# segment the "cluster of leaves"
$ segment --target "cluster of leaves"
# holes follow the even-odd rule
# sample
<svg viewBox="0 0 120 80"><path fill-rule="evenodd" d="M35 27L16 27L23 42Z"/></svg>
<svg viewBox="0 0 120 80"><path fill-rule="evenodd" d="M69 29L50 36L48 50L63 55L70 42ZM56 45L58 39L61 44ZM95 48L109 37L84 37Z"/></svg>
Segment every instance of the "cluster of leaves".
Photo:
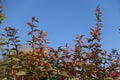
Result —
<svg viewBox="0 0 120 80"><path fill-rule="evenodd" d="M4 19L5 19L5 15L4 15L2 10L3 8L2 4L2 0L0 0L0 28L1 28L1 24ZM2 48L4 44L4 40L1 35L1 29L0 31L0 54L3 50L3 48ZM4 66L1 66L2 64L2 60L0 60L0 73L1 74L3 74L3 70ZM3 75L0 75L0 79L1 79L1 76Z"/></svg>
<svg viewBox="0 0 120 80"><path fill-rule="evenodd" d="M18 36L17 35L17 30L14 28L10 27L6 27L5 29L6 33L2 35L5 37L5 42L4 44L5 48L3 54L5 60L1 63L2 69L0 69L2 71L1 78L1 79L10 80L110 80L115 79L119 74L119 69L118 69L120 62L118 55L119 56L118 52L116 50L112 50L112 53L107 54L109 53L105 50L102 50L100 42L101 38L100 39L102 25L101 24L101 16L102 12L101 12L99 7L97 7L96 10L96 17L97 21L96 26L95 28L91 28L91 38L87 38L86 40L87 44L82 40L84 37L84 35L79 35L77 36L75 41L76 43L73 50L67 43L64 48L60 47L56 50L54 48L50 47L47 46L48 43L46 39L47 33L43 31L38 29L38 28L35 24L36 22L40 22L34 17L32 17L32 22L27 22L26 24L30 27L31 31L28 32L28 35L31 36L31 40L28 40L27 42L31 48L31 50L26 52L22 52L22 49L20 44L19 43L20 41Z"/></svg>
<svg viewBox="0 0 120 80"><path fill-rule="evenodd" d="M3 6L2 5L2 0L0 0L0 25L5 18L5 16L2 11Z"/></svg>
<svg viewBox="0 0 120 80"><path fill-rule="evenodd" d="M2 9L3 9L2 3L2 0L0 0L0 26L2 22L5 18L5 14L4 16ZM2 47L4 43L3 42L4 40L1 36L1 32L0 35L0 50L2 50ZM1 31L1 30L0 29L0 31Z"/></svg>

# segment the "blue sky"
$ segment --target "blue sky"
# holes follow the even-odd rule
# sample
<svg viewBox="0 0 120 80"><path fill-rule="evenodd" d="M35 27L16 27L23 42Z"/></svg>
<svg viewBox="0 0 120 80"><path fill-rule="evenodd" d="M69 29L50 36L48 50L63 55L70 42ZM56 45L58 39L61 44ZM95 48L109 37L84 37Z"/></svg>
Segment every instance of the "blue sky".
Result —
<svg viewBox="0 0 120 80"><path fill-rule="evenodd" d="M102 21L103 21L102 36L101 34L102 40L101 42L103 50L104 49L106 49L110 51L113 47L114 48L118 50L120 49L120 34L118 30L119 27L120 29L120 0L3 0L4 12L6 14L6 18L3 23L2 26L3 29L5 26L9 26L17 28L19 31L18 36L19 34L22 43L26 43L24 42L29 39L26 32L29 31L29 27L25 24L26 22L31 21L31 17L34 16L39 20L40 20L40 23L36 24L40 27L39 28L48 33L47 39L51 42L50 45L51 46L55 48L59 46L64 46L67 42L70 46L74 46L75 42L74 41L77 34L84 34L86 38L90 36L89 31L90 33L90 27L94 27L96 22L95 19L95 9L98 4L100 4L102 12L103 12Z"/></svg>

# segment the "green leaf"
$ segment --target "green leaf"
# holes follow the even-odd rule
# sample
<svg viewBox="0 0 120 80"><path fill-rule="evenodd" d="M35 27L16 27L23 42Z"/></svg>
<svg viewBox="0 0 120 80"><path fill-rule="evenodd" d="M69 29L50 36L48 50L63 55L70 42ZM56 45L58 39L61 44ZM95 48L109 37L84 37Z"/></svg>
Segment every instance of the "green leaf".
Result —
<svg viewBox="0 0 120 80"><path fill-rule="evenodd" d="M51 66L49 70L52 71L53 69Z"/></svg>
<svg viewBox="0 0 120 80"><path fill-rule="evenodd" d="M68 80L71 80L71 78L68 78Z"/></svg>
<svg viewBox="0 0 120 80"><path fill-rule="evenodd" d="M16 40L15 42L20 42L20 40Z"/></svg>
<svg viewBox="0 0 120 80"><path fill-rule="evenodd" d="M38 68L41 70L43 70L43 67L39 66Z"/></svg>
<svg viewBox="0 0 120 80"><path fill-rule="evenodd" d="M7 80L7 78L3 78L2 80Z"/></svg>
<svg viewBox="0 0 120 80"><path fill-rule="evenodd" d="M0 14L0 21L1 21L5 19L5 15L4 14Z"/></svg>
<svg viewBox="0 0 120 80"><path fill-rule="evenodd" d="M24 71L20 71L15 74L19 76L26 75L26 72Z"/></svg>
<svg viewBox="0 0 120 80"><path fill-rule="evenodd" d="M23 67L21 66L16 66L18 67L14 66L13 65L13 69L19 69Z"/></svg>
<svg viewBox="0 0 120 80"><path fill-rule="evenodd" d="M68 74L66 72L62 72L61 74L62 76L66 76Z"/></svg>
<svg viewBox="0 0 120 80"><path fill-rule="evenodd" d="M18 58L12 57L12 60L16 61L20 61L20 59Z"/></svg>
<svg viewBox="0 0 120 80"><path fill-rule="evenodd" d="M5 43L4 42L0 42L0 45L4 45Z"/></svg>
<svg viewBox="0 0 120 80"><path fill-rule="evenodd" d="M113 80L111 77L107 77L106 80Z"/></svg>
<svg viewBox="0 0 120 80"><path fill-rule="evenodd" d="M16 36L15 39L19 38L19 36Z"/></svg>

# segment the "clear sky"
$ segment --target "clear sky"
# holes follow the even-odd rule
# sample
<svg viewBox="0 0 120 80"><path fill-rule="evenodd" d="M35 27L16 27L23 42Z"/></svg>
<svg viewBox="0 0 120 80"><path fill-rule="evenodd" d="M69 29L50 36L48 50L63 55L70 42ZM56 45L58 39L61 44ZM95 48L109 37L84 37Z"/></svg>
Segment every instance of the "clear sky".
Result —
<svg viewBox="0 0 120 80"><path fill-rule="evenodd" d="M110 51L113 48L120 50L120 33L118 30L119 27L120 29L120 0L3 0L4 12L6 14L6 18L3 23L2 25L3 29L5 26L9 26L17 28L19 31L18 35L19 35L22 42L23 44L29 38L26 33L29 29L27 28L29 28L25 23L29 21L31 21L31 17L34 16L39 20L40 20L40 23L36 24L40 27L39 28L48 33L47 39L51 42L50 45L51 46L55 48L59 46L64 46L67 42L70 46L74 46L74 41L77 34L84 34L86 39L88 36L89 38L90 27L94 27L96 22L95 21L95 9L98 4L100 4L102 12L103 12L102 21L103 21L102 36L101 34L102 40L101 42L103 50L104 49L106 49Z"/></svg>

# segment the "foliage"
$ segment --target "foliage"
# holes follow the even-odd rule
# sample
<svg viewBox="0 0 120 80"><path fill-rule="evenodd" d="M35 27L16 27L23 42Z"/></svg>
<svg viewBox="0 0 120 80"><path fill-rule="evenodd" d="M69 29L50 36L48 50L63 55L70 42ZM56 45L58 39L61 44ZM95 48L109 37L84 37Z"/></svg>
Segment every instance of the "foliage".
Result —
<svg viewBox="0 0 120 80"><path fill-rule="evenodd" d="M4 15L2 10L3 8L2 4L2 0L0 0L0 26L1 28L1 24L4 19L5 19L5 15ZM0 53L3 51L4 40L1 35L1 29L0 31ZM3 59L2 61L0 58L0 74L2 74L3 74L4 68L4 66L2 66ZM0 79L1 79L1 75L0 75ZM1 56L2 55L0 55L0 56Z"/></svg>
<svg viewBox="0 0 120 80"><path fill-rule="evenodd" d="M4 15L2 10L3 8L2 4L2 0L0 0L0 25L5 18L5 15ZM1 32L0 34L0 51L3 50L2 47L4 44L4 40L1 36ZM1 31L1 30L0 29L0 31Z"/></svg>
<svg viewBox="0 0 120 80"><path fill-rule="evenodd" d="M0 25L5 18L5 16L2 12L2 8L3 8L2 4L2 0L0 0Z"/></svg>
<svg viewBox="0 0 120 80"><path fill-rule="evenodd" d="M38 29L39 28L35 25L36 21L38 23L39 21L34 17L32 17L32 21L26 23L31 30L28 33L29 36L31 36L31 40L28 40L27 42L31 48L32 49L26 52L23 52L22 47L23 46L19 44L20 40L19 41L19 36L17 36L17 30L14 28L10 27L6 27L5 29L6 33L4 34L3 35L5 39L5 43L4 44L5 48L3 54L6 60L4 60L4 64L0 66L4 66L4 70L0 68L0 70L4 73L1 75L1 79L6 80L110 80L114 79L119 76L119 70L118 68L120 64L120 61L118 55L119 55L117 51L116 50L112 50L112 51L109 55L107 51L102 49L100 43L101 39L100 35L101 35L102 24L101 23L101 16L102 12L100 10L99 5L96 9L96 20L97 22L95 27L94 28L90 28L90 32L91 38L86 38L87 43L86 43L82 40L84 37L84 35L78 35L75 40L76 43L73 50L67 43L64 48L59 46L57 50L51 47L48 47L47 44L49 43L46 39L47 33L43 31Z"/></svg>

